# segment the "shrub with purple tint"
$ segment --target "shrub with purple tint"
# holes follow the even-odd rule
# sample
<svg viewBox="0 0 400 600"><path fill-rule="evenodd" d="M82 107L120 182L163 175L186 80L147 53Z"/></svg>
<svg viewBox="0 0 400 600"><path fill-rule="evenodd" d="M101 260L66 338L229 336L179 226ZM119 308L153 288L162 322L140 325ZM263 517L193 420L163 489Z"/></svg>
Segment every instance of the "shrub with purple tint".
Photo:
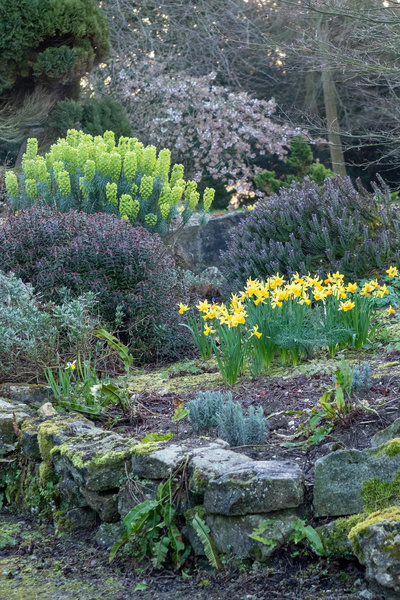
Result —
<svg viewBox="0 0 400 600"><path fill-rule="evenodd" d="M138 355L152 360L158 356L176 356L184 343L184 333L173 318L183 290L178 280L174 262L159 237L151 234L141 227L136 228L112 215L100 214L89 215L73 211L62 213L43 207L33 207L8 220L0 230L0 251L3 271L12 271L25 282L31 282L36 292L40 293L44 299L59 302L65 297L65 287L73 298L89 291L96 292L102 318L113 328L118 326L124 335L129 335Z"/></svg>
<svg viewBox="0 0 400 600"><path fill-rule="evenodd" d="M326 179L322 187L307 179L302 183L296 183L274 195L257 203L255 208L248 215L231 233L227 251L223 255L223 270L231 289L240 289L249 276L263 278L278 272L282 274L339 271L349 278L362 278L371 275L375 269L380 269L394 262L400 263L398 249L400 238L399 211L391 201L387 190L377 190L373 195L361 187L354 188L349 178L334 177Z"/></svg>

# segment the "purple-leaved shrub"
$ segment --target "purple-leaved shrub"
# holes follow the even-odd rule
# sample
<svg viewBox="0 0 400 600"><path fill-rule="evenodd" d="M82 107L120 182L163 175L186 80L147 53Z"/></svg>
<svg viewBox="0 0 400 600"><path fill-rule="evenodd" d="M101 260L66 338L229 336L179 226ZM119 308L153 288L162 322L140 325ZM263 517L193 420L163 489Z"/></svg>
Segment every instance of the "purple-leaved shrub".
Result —
<svg viewBox="0 0 400 600"><path fill-rule="evenodd" d="M282 188L279 193L258 202L255 207L231 233L227 251L223 253L223 272L232 290L240 289L248 278L263 278L278 272L288 276L295 272L311 274L338 270L348 278L362 278L368 276L392 263L400 264L399 246L400 236L399 209L390 201L389 193L377 189L373 195L359 185L357 190L348 178L333 177L326 179L322 187L308 179L301 183L293 183L290 188Z"/></svg>
<svg viewBox="0 0 400 600"><path fill-rule="evenodd" d="M148 360L153 360L158 357L176 356L185 344L185 335L174 319L177 301L182 299L183 290L175 269L175 264L158 235L153 235L141 227L134 228L128 223L112 215L104 214L90 215L73 211L62 213L49 208L36 206L9 218L0 231L0 254L2 258L2 268L5 272L12 271L25 282L31 282L36 292L47 301L61 302L67 292L70 297L77 297L87 292L95 292L101 317L111 328L120 330L125 340L128 336L137 355Z"/></svg>

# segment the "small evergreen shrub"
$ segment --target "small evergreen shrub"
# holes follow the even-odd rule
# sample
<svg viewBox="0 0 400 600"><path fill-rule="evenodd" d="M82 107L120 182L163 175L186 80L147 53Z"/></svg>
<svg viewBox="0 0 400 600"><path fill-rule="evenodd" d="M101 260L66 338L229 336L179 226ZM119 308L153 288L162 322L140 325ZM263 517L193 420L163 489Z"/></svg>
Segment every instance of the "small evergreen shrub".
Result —
<svg viewBox="0 0 400 600"><path fill-rule="evenodd" d="M83 74L91 69L95 61L107 55L109 48L108 30L105 18L96 0L19 0L10 4L6 2L0 3L0 52L2 59L0 66L0 95L15 85L23 87L32 84L32 78L43 80L58 78L64 84L80 78Z"/></svg>
<svg viewBox="0 0 400 600"><path fill-rule="evenodd" d="M290 141L290 155L287 161L289 165L293 168L299 177L303 178L308 174L313 160L313 154L309 145L303 137L299 135L293 137Z"/></svg>
<svg viewBox="0 0 400 600"><path fill-rule="evenodd" d="M247 418L244 416L242 406L237 402L233 402L231 393L229 392L225 395L219 391L209 391L207 392L200 392L196 395L195 399L187 403L186 407L189 411L189 418L192 426L195 432L206 431L218 427L220 437L228 442L231 446L254 445L262 443L265 439L267 429L262 407L256 408L250 407Z"/></svg>
<svg viewBox="0 0 400 600"><path fill-rule="evenodd" d="M356 392L365 393L369 391L371 387L372 383L371 376L371 369L370 364L367 360L362 364L357 364L354 369L353 373L352 382L352 391Z"/></svg>
<svg viewBox="0 0 400 600"><path fill-rule="evenodd" d="M159 237L151 234L141 227L134 228L112 215L102 214L89 215L72 211L64 213L45 207L34 207L9 218L0 230L0 254L3 258L2 266L5 271L13 271L25 282L31 282L36 292L40 293L46 301L61 302L67 288L70 298L75 298L87 292L94 292L98 300L101 317L113 328L119 328L132 337L132 343L138 354L154 359L156 355L176 355L180 346L185 344L185 332L173 319L177 303L183 290L176 273L174 262Z"/></svg>
<svg viewBox="0 0 400 600"><path fill-rule="evenodd" d="M254 177L254 183L257 188L269 195L278 193L281 188L290 186L293 182L302 182L306 175L313 181L322 186L326 178L334 176L334 172L318 162L313 162L313 154L309 145L302 136L294 136L290 142L290 156L286 162L295 171L296 175L291 174L287 174L280 178L277 178L275 171L262 171Z"/></svg>
<svg viewBox="0 0 400 600"><path fill-rule="evenodd" d="M232 447L247 445L260 444L265 441L266 429L266 421L265 421L262 407L258 407L255 411L254 407L250 407L248 417L244 417L242 406L237 402L233 402L231 396L218 413L217 418L220 436L229 443Z"/></svg>
<svg viewBox="0 0 400 600"><path fill-rule="evenodd" d="M67 99L59 101L50 113L48 123L50 127L56 130L61 135L66 135L69 129L81 129L87 134L95 136L102 135L108 130L113 130L117 140L122 136L130 136L132 132L126 113L122 105L109 96L105 96L98 98L91 98L82 102L78 102L72 99Z"/></svg>
<svg viewBox="0 0 400 600"><path fill-rule="evenodd" d="M11 273L7 275L0 270L0 380L5 377L16 379L23 373L25 377L33 375L40 376L44 367L57 363L57 359L66 361L75 359L78 353L86 354L90 353L95 354L93 331L99 325L98 320L94 317L96 302L94 294L87 294L71 300L64 299L58 306L51 304L43 304L42 298L35 295L33 288Z"/></svg>
<svg viewBox="0 0 400 600"><path fill-rule="evenodd" d="M293 183L289 188L280 190L279 194L258 202L255 207L231 233L226 252L222 254L222 269L231 289L235 291L242 288L249 277L264 279L278 272L282 274L334 272L339 271L348 279L359 279L370 276L372 272L394 262L400 262L398 249L400 238L398 212L387 193L371 194L361 187L354 188L349 178L334 177L326 179L322 187L306 178L303 183Z"/></svg>
<svg viewBox="0 0 400 600"><path fill-rule="evenodd" d="M44 157L37 155L38 143L34 137L28 140L27 149L22 159L23 175L19 183L16 175L11 171L7 173L6 183L13 210L31 206L40 201L64 212L72 208L89 213L104 212L115 214L136 225L141 225L151 231L164 235L168 233L171 220L180 215L185 225L201 200L196 181L183 180L183 166L178 164L171 167L171 152L165 148L158 153L154 145L145 147L136 138L120 137L117 145L113 131L106 131L103 136L94 136L73 129L68 131L66 138L59 139ZM203 214L209 211L214 197L214 189L206 188L203 194Z"/></svg>
<svg viewBox="0 0 400 600"><path fill-rule="evenodd" d="M189 401L186 405L186 407L189 411L189 418L192 426L195 432L206 431L215 427L218 425L218 421L217 414L221 411L222 407L225 402L225 396L219 391L208 391L204 392L199 392L193 400Z"/></svg>

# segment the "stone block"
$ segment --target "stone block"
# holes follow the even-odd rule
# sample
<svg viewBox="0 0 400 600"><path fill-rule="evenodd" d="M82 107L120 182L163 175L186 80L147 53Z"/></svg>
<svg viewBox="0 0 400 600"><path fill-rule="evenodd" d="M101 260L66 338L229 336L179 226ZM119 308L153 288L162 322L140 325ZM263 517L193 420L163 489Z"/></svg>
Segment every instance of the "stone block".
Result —
<svg viewBox="0 0 400 600"><path fill-rule="evenodd" d="M302 504L304 493L303 474L297 465L279 461L253 461L234 467L220 477L210 482L205 493L204 500L205 509L210 513L225 515L242 515L273 512L287 508L294 508Z"/></svg>
<svg viewBox="0 0 400 600"><path fill-rule="evenodd" d="M292 512L288 511L279 511L272 514L256 514L241 516L210 515L205 519L219 553L230 553L239 558L251 558L263 561L284 544L292 532L293 524L299 517ZM264 538L268 543L264 544L249 537L261 524L266 524L265 530L260 537Z"/></svg>
<svg viewBox="0 0 400 600"><path fill-rule="evenodd" d="M177 470L184 460L200 450L214 451L223 448L229 448L228 444L221 440L216 440L211 442L205 439L195 439L193 440L186 440L180 443L165 443L155 442L139 445L136 447L132 456L132 473L140 478L147 479L163 480L169 477L173 472Z"/></svg>
<svg viewBox="0 0 400 600"><path fill-rule="evenodd" d="M378 479L385 481L392 482L400 468L400 454L390 455L396 452L396 446L400 444L400 440L395 439L377 448L362 451L356 450L340 450L329 454L317 460L315 466L314 493L313 503L316 516L338 516L356 514L363 511L363 503L361 494L364 483L372 479Z"/></svg>
<svg viewBox="0 0 400 600"><path fill-rule="evenodd" d="M56 472L62 475L68 473L81 488L96 492L119 488L126 473L126 469L130 466L131 456L136 443L135 441L95 427L90 427L78 436L69 438L53 449L51 453Z"/></svg>
<svg viewBox="0 0 400 600"><path fill-rule="evenodd" d="M19 427L23 422L23 421L33 415L32 410L25 404L18 402L14 402L0 397L0 448L2 444L7 445L12 444L18 439L14 427L14 423Z"/></svg>

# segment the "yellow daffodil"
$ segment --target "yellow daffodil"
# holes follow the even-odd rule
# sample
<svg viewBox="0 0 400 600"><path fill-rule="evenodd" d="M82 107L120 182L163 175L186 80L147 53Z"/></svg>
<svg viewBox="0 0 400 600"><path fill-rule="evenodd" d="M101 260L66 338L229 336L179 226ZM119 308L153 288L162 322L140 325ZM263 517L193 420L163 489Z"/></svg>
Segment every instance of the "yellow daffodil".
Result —
<svg viewBox="0 0 400 600"><path fill-rule="evenodd" d="M68 370L68 369L72 371L74 371L76 368L76 361L71 362L73 363L67 363L65 367L66 370Z"/></svg>
<svg viewBox="0 0 400 600"><path fill-rule="evenodd" d="M389 315L395 314L396 312L396 310L390 305L388 310L387 311Z"/></svg>
<svg viewBox="0 0 400 600"><path fill-rule="evenodd" d="M355 307L355 303L350 300L345 301L347 302L341 302L338 310L341 311L346 312L353 309Z"/></svg>
<svg viewBox="0 0 400 600"><path fill-rule="evenodd" d="M212 327L206 326L203 331L204 335L207 336L211 333L215 333L215 329L210 328Z"/></svg>
<svg viewBox="0 0 400 600"><path fill-rule="evenodd" d="M346 288L346 291L352 294L354 294L356 291L358 286L357 283L349 283Z"/></svg>
<svg viewBox="0 0 400 600"><path fill-rule="evenodd" d="M391 265L387 271L386 269L386 273L387 273L389 278L394 278L392 277L398 276L398 271L396 267L392 266Z"/></svg>
<svg viewBox="0 0 400 600"><path fill-rule="evenodd" d="M189 306L182 303L178 303L179 309L179 314L183 314L185 312L189 310Z"/></svg>
<svg viewBox="0 0 400 600"><path fill-rule="evenodd" d="M207 300L203 300L205 301L200 301L198 305L196 305L196 308L201 312L207 313L210 308L210 306Z"/></svg>
<svg viewBox="0 0 400 600"><path fill-rule="evenodd" d="M260 338L262 335L262 333L258 331L258 325L255 325L251 331L250 333L250 337L255 336L258 338Z"/></svg>

